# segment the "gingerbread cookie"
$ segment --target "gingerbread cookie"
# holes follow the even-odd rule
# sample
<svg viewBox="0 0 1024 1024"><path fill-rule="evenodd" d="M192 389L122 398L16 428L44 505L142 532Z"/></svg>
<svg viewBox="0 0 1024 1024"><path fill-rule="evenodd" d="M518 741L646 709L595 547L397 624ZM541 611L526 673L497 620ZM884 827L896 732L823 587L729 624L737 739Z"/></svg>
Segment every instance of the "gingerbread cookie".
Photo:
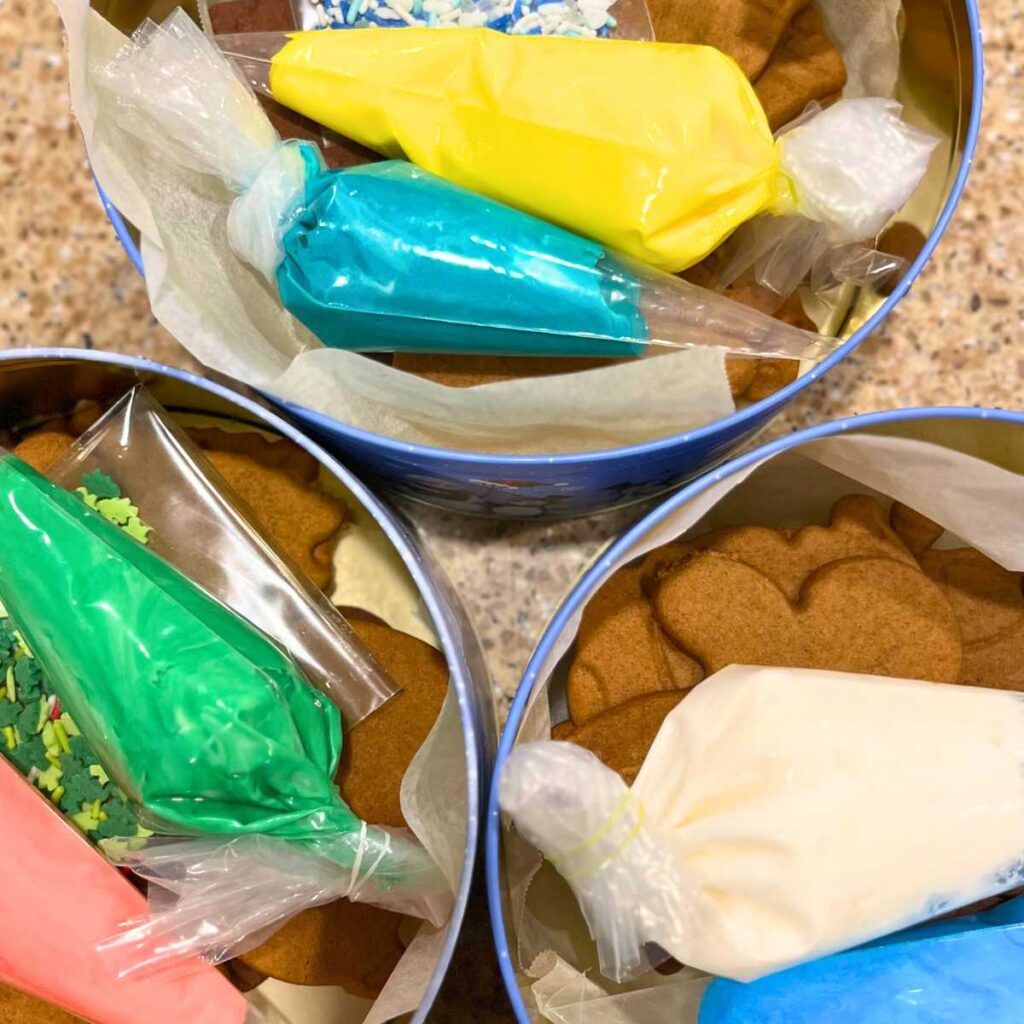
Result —
<svg viewBox="0 0 1024 1024"><path fill-rule="evenodd" d="M659 627L642 587L642 566L627 566L617 571L597 592L584 610L576 642L575 655L568 674L567 698L571 719L578 727L606 710L645 693L669 690L685 690L696 684L703 676L700 666L672 644Z"/></svg>
<svg viewBox="0 0 1024 1024"><path fill-rule="evenodd" d="M402 915L365 904L342 899L321 907L316 907L300 913L262 945L239 958L239 963L251 971L288 983L300 985L335 985L358 997L376 998L405 951L399 934L403 919Z"/></svg>
<svg viewBox="0 0 1024 1024"><path fill-rule="evenodd" d="M417 353L395 353L392 364L396 368L451 387L470 387L518 379L558 375L594 369L626 360L599 358L485 356L481 355L440 355Z"/></svg>
<svg viewBox="0 0 1024 1024"><path fill-rule="evenodd" d="M12 988L0 985L0 1023L5 1024L85 1024L80 1019L58 1008Z"/></svg>
<svg viewBox="0 0 1024 1024"><path fill-rule="evenodd" d="M468 356L462 355L437 355L414 353L395 353L392 366L449 387L470 387L506 381L582 372L620 363L627 360L601 358ZM728 356L726 360L726 370L733 397L739 397L751 387L757 376L758 359ZM772 360L772 362L790 362L786 360Z"/></svg>
<svg viewBox="0 0 1024 1024"><path fill-rule="evenodd" d="M760 0L652 0L650 10L656 38L664 42L685 43L713 46L735 59L746 76L752 81L763 71L794 16L808 5L809 0L775 0L767 3Z"/></svg>
<svg viewBox="0 0 1024 1024"><path fill-rule="evenodd" d="M1024 593L1022 589L1022 574L1008 571L980 552L969 548L943 551L924 551L919 558L923 572L941 587L951 605L962 634L963 644L963 661L959 680L963 684L1024 691Z"/></svg>
<svg viewBox="0 0 1024 1024"><path fill-rule="evenodd" d="M255 33L296 30L297 26L291 3L287 0L227 0L209 6L209 20L214 33L218 35L225 35L241 33Z"/></svg>
<svg viewBox="0 0 1024 1024"><path fill-rule="evenodd" d="M839 499L831 509L828 527L813 525L795 531L768 527L746 526L723 529L695 538L671 543L650 553L643 563L644 588L652 593L659 575L671 570L673 563L686 559L698 552L710 550L735 557L773 581L792 602L796 600L805 581L813 571L831 562L856 557L890 558L916 568L913 556L892 529L883 508L869 495L852 494Z"/></svg>
<svg viewBox="0 0 1024 1024"><path fill-rule="evenodd" d="M913 554L919 555L932 546L944 532L944 527L901 502L894 502L890 510L890 523L894 531Z"/></svg>
<svg viewBox="0 0 1024 1024"><path fill-rule="evenodd" d="M31 433L13 448L13 453L37 471L44 474L74 445L75 437L66 431L47 429Z"/></svg>
<svg viewBox="0 0 1024 1024"><path fill-rule="evenodd" d="M733 398L759 401L770 396L797 378L800 367L800 360L766 357L751 357L728 355L726 359L726 369ZM806 315L798 293L783 298L745 276L723 289L723 294L737 302L765 313L780 321L813 333L817 331L816 324ZM711 259L690 269L682 276L693 283L716 291L715 274L711 266L715 258Z"/></svg>
<svg viewBox="0 0 1024 1024"><path fill-rule="evenodd" d="M734 399L744 396L753 383L757 373L757 359L739 356L726 355L725 366L731 393Z"/></svg>
<svg viewBox="0 0 1024 1024"><path fill-rule="evenodd" d="M962 649L959 626L943 590L916 567L890 558L862 557L830 562L807 577L795 601L768 576L736 557L712 550L693 554L659 579L654 598L655 615L662 627L677 645L695 657L709 675L731 664L773 665L826 669L955 683L960 676Z"/></svg>
<svg viewBox="0 0 1024 1024"><path fill-rule="evenodd" d="M927 244L927 236L916 226L904 221L898 221L889 225L882 233L875 244L876 251L896 257L904 266L908 266L916 260ZM883 279L875 282L875 290L882 296L890 295L901 278L903 268L900 267Z"/></svg>
<svg viewBox="0 0 1024 1024"><path fill-rule="evenodd" d="M568 740L576 728L575 724L569 719L552 726L551 733L551 738L555 740Z"/></svg>
<svg viewBox="0 0 1024 1024"><path fill-rule="evenodd" d="M649 554L639 566L628 566L615 573L589 603L583 614L567 682L567 697L571 719L578 726L608 708L644 693L691 687L703 677L702 667L670 641L654 616L649 599L656 589L658 576L669 571L673 565L702 551L711 550L735 557L773 581L791 601L796 601L807 578L820 567L842 559L873 556L892 559L917 569L915 559L892 530L881 506L868 495L847 495L833 506L828 527L810 526L797 531L753 526L730 528L664 546Z"/></svg>
<svg viewBox="0 0 1024 1024"><path fill-rule="evenodd" d="M770 358L763 358L757 360L753 379L742 396L752 402L760 401L772 395L794 381L799 374L800 362L792 359Z"/></svg>
<svg viewBox="0 0 1024 1024"><path fill-rule="evenodd" d="M847 74L843 58L828 35L821 15L813 3L797 13L786 28L765 67L755 81L755 88L773 132L797 118L814 101L825 107L838 98L846 84Z"/></svg>
<svg viewBox="0 0 1024 1024"><path fill-rule="evenodd" d="M342 501L323 492L318 485L319 465L313 457L287 441L269 441L256 432L226 432L214 427L189 430L190 436L203 450L210 462L234 492L250 509L256 522L285 554L322 589L329 588L333 575L333 552L336 539L346 521L346 509Z"/></svg>
<svg viewBox="0 0 1024 1024"><path fill-rule="evenodd" d="M551 738L568 740L591 751L604 763L619 774L627 784L632 784L665 717L686 696L684 691L675 690L638 696L600 713L577 728L554 727Z"/></svg>
<svg viewBox="0 0 1024 1024"><path fill-rule="evenodd" d="M442 707L448 688L449 672L443 654L416 638L365 618L358 613L345 609L345 613L356 632L385 671L401 686L402 690L346 734L337 779L343 798L361 819L380 825L408 827L400 803L400 787L407 768L429 733Z"/></svg>

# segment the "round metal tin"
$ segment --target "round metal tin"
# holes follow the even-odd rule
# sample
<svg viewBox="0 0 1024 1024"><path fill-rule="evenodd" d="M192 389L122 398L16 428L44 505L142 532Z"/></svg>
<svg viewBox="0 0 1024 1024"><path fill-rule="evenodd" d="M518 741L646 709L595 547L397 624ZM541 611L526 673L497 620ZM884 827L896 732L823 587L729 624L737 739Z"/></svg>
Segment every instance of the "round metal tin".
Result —
<svg viewBox="0 0 1024 1024"><path fill-rule="evenodd" d="M423 446L364 431L307 408L268 397L298 421L327 448L345 459L354 469L390 492L461 513L508 518L566 518L630 504L664 493L725 459L752 437L801 392L846 357L885 321L919 276L948 225L965 187L979 132L983 86L983 52L977 0L904 0L901 69L896 95L913 118L944 134L948 160L935 162L912 203L927 240L889 296L862 298L854 302L836 332L849 339L835 352L797 380L767 398L738 410L733 415L689 432L633 446L602 451L556 455L496 455ZM107 212L132 261L142 271L142 258L128 225L100 192ZM101 0L96 5L101 11L115 0ZM142 7L159 0L141 0Z"/></svg>
<svg viewBox="0 0 1024 1024"><path fill-rule="evenodd" d="M369 513L401 557L429 613L442 650L449 665L463 731L466 752L467 832L460 879L444 948L423 1000L412 1020L419 1024L425 1021L448 968L467 907L479 840L482 800L494 738L494 718L490 686L478 642L451 587L399 519L355 475L260 400L198 376L143 359L72 349L31 349L0 352L0 428L68 411L77 399L114 400L138 382L145 383L169 410L227 417L281 435L311 454Z"/></svg>
<svg viewBox="0 0 1024 1024"><path fill-rule="evenodd" d="M501 822L496 787L503 763L513 748L529 701L552 649L573 617L580 612L600 584L603 574L641 539L658 528L663 521L718 482L759 462L809 441L853 431L909 434L920 439L942 443L954 430L970 429L990 431L1018 431L1013 447L993 433L977 440L978 446L989 452L1024 452L1024 413L976 408L935 408L893 410L836 420L801 431L747 453L693 481L650 512L596 558L555 613L532 656L513 701L500 740L492 777L485 826L485 878L492 929L499 965L517 1020L522 1024L532 1024L520 991L506 913L504 877L501 848ZM1024 472L1024 460L1018 455L1019 470Z"/></svg>

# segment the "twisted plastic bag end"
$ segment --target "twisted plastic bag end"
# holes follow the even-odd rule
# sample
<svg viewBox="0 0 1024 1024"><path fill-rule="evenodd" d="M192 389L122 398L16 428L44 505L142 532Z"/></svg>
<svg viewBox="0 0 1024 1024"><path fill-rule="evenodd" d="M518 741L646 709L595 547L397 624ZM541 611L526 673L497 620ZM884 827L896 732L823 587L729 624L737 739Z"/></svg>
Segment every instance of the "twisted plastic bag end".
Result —
<svg viewBox="0 0 1024 1024"><path fill-rule="evenodd" d="M846 286L871 288L881 293L906 266L900 257L872 249L871 244L919 186L939 140L907 124L901 117L902 106L888 98L844 99L825 110L813 103L798 119L780 131L781 167L790 183L789 197L774 209L742 225L715 255L715 287L722 289L747 278L783 299L805 283L819 300Z"/></svg>
<svg viewBox="0 0 1024 1024"><path fill-rule="evenodd" d="M180 7L176 9L159 25L147 20L110 62L98 71L98 82L118 105L118 124L153 151L199 172L215 175L236 193L246 189L278 145L278 137L252 92L225 57Z"/></svg>
<svg viewBox="0 0 1024 1024"><path fill-rule="evenodd" d="M124 922L120 931L98 945L99 951L120 977L187 972L199 959L216 965L256 948L299 912L343 898L422 918L439 927L450 912L451 893L438 867L418 843L400 830L388 830L363 824L359 830L304 842L290 841L262 835L245 835L226 842L219 839L154 840L141 850L124 852L120 861L150 883L150 914L148 918Z"/></svg>
<svg viewBox="0 0 1024 1024"><path fill-rule="evenodd" d="M228 220L229 241L235 252L273 282L283 254L282 241L291 215L304 197L307 168L319 169L323 164L315 145L283 145L243 74L179 7L160 24L147 20L116 56L99 71L99 83L118 105L118 125L137 138L150 151L190 169L215 176L241 198L232 205Z"/></svg>
<svg viewBox="0 0 1024 1024"><path fill-rule="evenodd" d="M567 742L541 741L517 746L503 767L499 784L499 804L525 838L550 861L572 888L597 946L602 973L621 983L648 971L665 957L660 948L678 945L680 932L686 929L690 916L673 853L644 820L643 807L619 776L588 751Z"/></svg>
<svg viewBox="0 0 1024 1024"><path fill-rule="evenodd" d="M833 245L876 238L890 218L901 209L922 181L938 139L904 122L901 105L893 99L870 98L844 99L800 123L781 137L781 167L794 183L799 214L825 225Z"/></svg>

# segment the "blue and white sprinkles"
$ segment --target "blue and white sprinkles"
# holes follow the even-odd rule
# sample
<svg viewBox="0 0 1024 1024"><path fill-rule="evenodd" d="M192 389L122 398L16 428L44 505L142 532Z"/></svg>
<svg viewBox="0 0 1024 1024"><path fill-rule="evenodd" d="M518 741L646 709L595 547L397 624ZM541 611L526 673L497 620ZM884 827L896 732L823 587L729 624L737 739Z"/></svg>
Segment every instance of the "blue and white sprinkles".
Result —
<svg viewBox="0 0 1024 1024"><path fill-rule="evenodd" d="M316 23L322 28L399 27L406 25L420 27L484 27L511 34L591 37L609 37L618 24L609 10L616 0L309 0Z"/></svg>

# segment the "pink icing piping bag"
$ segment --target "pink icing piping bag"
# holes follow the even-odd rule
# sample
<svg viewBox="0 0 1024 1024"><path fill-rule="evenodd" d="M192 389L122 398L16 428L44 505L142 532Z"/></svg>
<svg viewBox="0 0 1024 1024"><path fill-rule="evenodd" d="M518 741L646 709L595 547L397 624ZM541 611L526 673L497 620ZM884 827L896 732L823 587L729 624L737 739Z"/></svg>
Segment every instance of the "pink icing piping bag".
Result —
<svg viewBox="0 0 1024 1024"><path fill-rule="evenodd" d="M241 1024L246 1020L248 1001L212 967L196 961L192 972L119 979L115 968L99 955L96 944L117 931L121 922L147 915L147 900L75 831L7 762L0 758L0 861L5 867L0 893L0 980L80 1016L104 1024Z"/></svg>

